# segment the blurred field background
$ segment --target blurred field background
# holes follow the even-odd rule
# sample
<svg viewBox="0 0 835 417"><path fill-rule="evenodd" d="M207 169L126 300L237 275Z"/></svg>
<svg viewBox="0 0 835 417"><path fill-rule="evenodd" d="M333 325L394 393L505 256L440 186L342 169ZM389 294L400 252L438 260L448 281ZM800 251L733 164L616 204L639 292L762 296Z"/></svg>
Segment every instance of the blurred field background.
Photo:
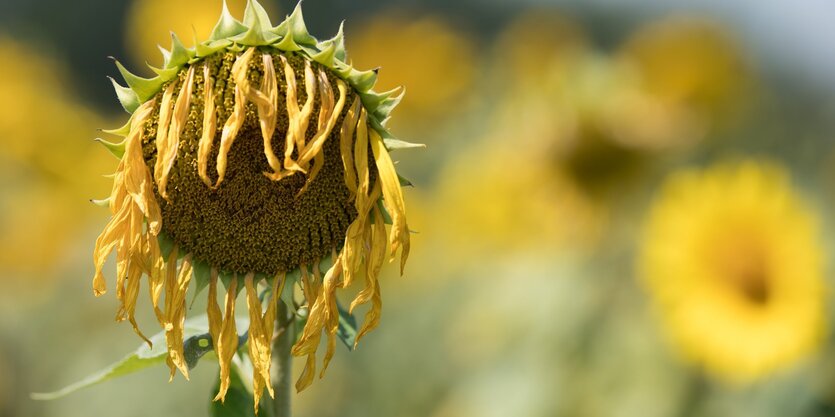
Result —
<svg viewBox="0 0 835 417"><path fill-rule="evenodd" d="M602 416L835 416L835 344L832 339L832 215L835 196L835 4L824 0L797 2L496 0L404 1L305 0L304 13L312 35L329 39L344 18L348 53L360 69L381 66L379 91L403 84L408 92L389 125L399 137L429 145L424 151L398 151L399 169L417 185L406 193L414 248L404 278L392 267L384 268L382 324L354 353L338 352L326 377L293 399L297 416L415 417ZM188 381L167 382L167 368L157 367L50 402L32 402L28 393L58 389L119 359L140 344L128 326L114 323L115 297L93 298L91 289L93 241L107 220L107 211L87 201L105 196L116 161L94 141L99 129L119 127L126 119L105 76L117 76L110 54L138 70L161 61L156 44L169 45L168 30L175 30L188 45L193 31L204 39L217 19L221 4L214 0L57 1L1 0L0 13L0 416L206 416L217 365L201 362ZM659 221L671 179L683 172L713 172L726 161L746 161L753 180L730 179L681 193L700 197L677 218L692 216L691 232L716 230L717 246L735 222L699 221L705 213L757 188L740 217L756 219L758 247L781 247L756 259L765 270L742 278L756 280L776 269L773 281L727 284L761 305L786 295L785 324L754 335L737 309L701 314L696 331L672 318L688 308L710 310L712 304L681 289L701 266L664 268L653 263L668 252L689 253L687 232L648 236L645 224ZM264 1L276 21L296 4ZM151 310L140 300L139 321L153 328ZM232 13L241 18L244 1L229 0ZM734 265L749 253L728 248ZM758 215L773 199L782 209ZM705 354L701 342L721 347ZM642 276L649 269L662 278ZM781 174L756 176L762 170Z"/></svg>

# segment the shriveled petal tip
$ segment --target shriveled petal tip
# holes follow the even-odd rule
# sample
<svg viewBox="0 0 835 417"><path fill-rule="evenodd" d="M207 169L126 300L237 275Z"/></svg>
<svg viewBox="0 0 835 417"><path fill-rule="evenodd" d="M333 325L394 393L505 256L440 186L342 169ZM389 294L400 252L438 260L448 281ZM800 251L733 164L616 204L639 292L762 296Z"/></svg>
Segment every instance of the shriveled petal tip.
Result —
<svg viewBox="0 0 835 417"><path fill-rule="evenodd" d="M390 236L390 261L394 260L398 248L402 248L401 255L401 275L403 271L410 246L410 239L405 210L405 204L399 179L390 156L379 133L374 129L369 129L370 142L381 182L385 205L392 217L392 224Z"/></svg>
<svg viewBox="0 0 835 417"><path fill-rule="evenodd" d="M226 394L230 385L231 362L238 347L238 338L235 319L235 302L237 291L238 279L235 275L228 285L225 301L225 312L215 346L220 366L220 385L218 393L213 401L225 401Z"/></svg>

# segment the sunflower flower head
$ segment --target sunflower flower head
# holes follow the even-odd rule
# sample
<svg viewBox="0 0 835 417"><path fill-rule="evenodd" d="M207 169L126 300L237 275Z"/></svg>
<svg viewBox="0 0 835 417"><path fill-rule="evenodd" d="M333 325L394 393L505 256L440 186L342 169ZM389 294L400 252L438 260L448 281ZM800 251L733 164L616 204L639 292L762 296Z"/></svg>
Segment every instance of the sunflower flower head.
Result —
<svg viewBox="0 0 835 417"><path fill-rule="evenodd" d="M825 310L824 258L815 214L795 193L784 170L771 163L749 161L736 164L726 163L702 172L687 171L676 174L669 180L651 209L645 232L640 268L644 284L662 315L671 338L684 356L714 374L732 382L745 383L765 376L795 363L813 351L822 340L826 325Z"/></svg>
<svg viewBox="0 0 835 417"><path fill-rule="evenodd" d="M236 295L243 290L249 312L248 351L253 364L256 407L263 388L273 395L270 380L270 358L277 303L287 281L300 285L308 313L306 324L291 353L308 358L296 388L301 391L314 380L316 353L322 334L328 339L324 368L333 355L339 316L335 292L357 280L365 283L349 307L371 303L357 340L378 325L382 300L377 279L385 259L393 260L399 250L401 274L409 252L409 233L402 190L389 150L412 145L394 139L384 125L402 95L399 88L382 94L372 91L378 72L355 70L347 61L341 28L335 38L320 42L307 32L300 7L274 28L265 10L255 1L249 1L241 23L230 15L226 6L209 39L186 49L174 34L171 50L163 50L164 64L152 79L135 76L116 63L128 87L113 83L122 106L132 115L127 125L110 133L125 136L120 143L105 144L120 160L107 204L113 216L95 243L93 290L99 296L107 290L102 268L109 253L116 251L116 295L121 304L116 319L129 321L138 335L146 340L133 317L142 277L146 277L154 310L166 336L171 377L178 370L188 379L188 366L182 350L187 288L194 287L196 293L208 288L209 333L221 365L221 385L216 399L223 399L230 383L230 363L239 346L235 319ZM226 289L224 308L216 301L221 283ZM259 284L267 290L259 294Z"/></svg>

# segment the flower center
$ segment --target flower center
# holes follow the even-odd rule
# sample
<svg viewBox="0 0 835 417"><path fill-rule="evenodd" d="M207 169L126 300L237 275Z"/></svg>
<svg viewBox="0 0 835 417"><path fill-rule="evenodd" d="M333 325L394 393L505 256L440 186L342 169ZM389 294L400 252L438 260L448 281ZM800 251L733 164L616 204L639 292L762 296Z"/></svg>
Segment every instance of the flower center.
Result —
<svg viewBox="0 0 835 417"><path fill-rule="evenodd" d="M758 306L767 304L770 298L770 292L768 271L764 255L759 249L752 248L747 245L734 245L733 249L727 249L721 255L719 260L720 274L732 288L734 292L740 295L747 301Z"/></svg>
<svg viewBox="0 0 835 417"><path fill-rule="evenodd" d="M344 242L347 229L357 214L345 183L338 129L333 130L323 146L324 165L312 181L308 182L309 174L298 172L276 181L264 175L272 170L264 153L264 143L256 105L251 102L247 104L244 121L228 153L228 161L224 179L216 189L207 186L198 174L198 146L202 133L204 114L204 90L206 83L201 71L196 71L188 116L179 139L178 153L170 172L165 199L155 185L155 193L162 212L162 232L195 258L226 272L257 272L269 274L292 270L298 266L313 263L339 249ZM237 55L230 52L209 57L205 60L211 74L218 125L222 126L232 113L235 101L235 84L231 70ZM143 150L147 166L153 171L158 156L154 140L160 116L160 101L158 96L157 107L145 130ZM285 137L290 122L287 112L278 110L272 145L276 155L284 155ZM257 88L261 83L265 68L260 60L253 60L249 65L247 80ZM296 74L305 74L305 59L287 52L285 57ZM279 102L286 103L287 86L284 82L284 72L277 73ZM209 161L217 161L222 134L219 128L213 140ZM317 94L310 120L317 120L321 106ZM303 104L308 98L302 86L296 89L297 100ZM208 175L214 184L218 181L218 174L211 162ZM308 139L316 133L316 122L310 122L307 131ZM345 105L335 125L340 126L348 110ZM335 86L337 78L326 70L327 77ZM185 78L185 69L177 82L182 83ZM272 57L277 61L281 58L275 52Z"/></svg>

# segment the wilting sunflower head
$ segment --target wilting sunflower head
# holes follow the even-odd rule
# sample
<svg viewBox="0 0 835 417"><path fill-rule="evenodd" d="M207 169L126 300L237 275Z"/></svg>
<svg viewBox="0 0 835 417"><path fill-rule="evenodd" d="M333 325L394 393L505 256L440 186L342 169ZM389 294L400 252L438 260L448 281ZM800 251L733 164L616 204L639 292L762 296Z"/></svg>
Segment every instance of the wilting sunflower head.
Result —
<svg viewBox="0 0 835 417"><path fill-rule="evenodd" d="M248 345L254 368L256 403L264 386L270 391L270 353L277 302L286 281L297 281L302 288L309 313L304 330L293 350L294 355L307 355L307 366L296 386L300 390L311 384L316 365L315 354L323 331L329 340L324 367L332 357L339 318L335 290L349 286L357 276L366 282L350 307L372 302L359 337L378 325L381 301L377 278L384 259L401 251L401 273L409 252L409 235L401 186L388 150L412 145L394 139L383 125L400 99L399 89L379 94L372 91L377 71L358 71L348 64L341 29L335 38L320 43L307 32L299 7L279 25L273 28L264 9L255 1L248 2L243 23L234 19L225 8L209 39L188 50L174 35L171 51L164 51L164 68L152 68L158 75L150 79L138 78L116 63L128 86L114 83L120 102L132 116L124 128L110 132L125 135L121 143L107 145L120 159L108 205L113 216L96 243L94 290L98 296L106 291L102 267L109 252L117 251L117 296L122 304L116 320L129 320L139 335L133 313L142 276L147 276L153 307L166 334L172 378L176 369L189 376L182 348L186 290L193 284L198 292L208 286L210 334L221 365L221 399L228 388L230 362L239 344L233 313L237 290L246 287L250 321ZM256 287L263 280L272 294L263 313ZM221 311L216 299L219 279L227 288L225 315Z"/></svg>
<svg viewBox="0 0 835 417"><path fill-rule="evenodd" d="M745 163L720 165L704 172L684 172L676 174L669 180L651 210L646 227L640 263L643 281L662 315L670 335L685 357L723 378L737 382L748 382L795 363L813 350L821 342L826 323L823 251L815 213L794 193L787 174L777 165L750 161Z"/></svg>

